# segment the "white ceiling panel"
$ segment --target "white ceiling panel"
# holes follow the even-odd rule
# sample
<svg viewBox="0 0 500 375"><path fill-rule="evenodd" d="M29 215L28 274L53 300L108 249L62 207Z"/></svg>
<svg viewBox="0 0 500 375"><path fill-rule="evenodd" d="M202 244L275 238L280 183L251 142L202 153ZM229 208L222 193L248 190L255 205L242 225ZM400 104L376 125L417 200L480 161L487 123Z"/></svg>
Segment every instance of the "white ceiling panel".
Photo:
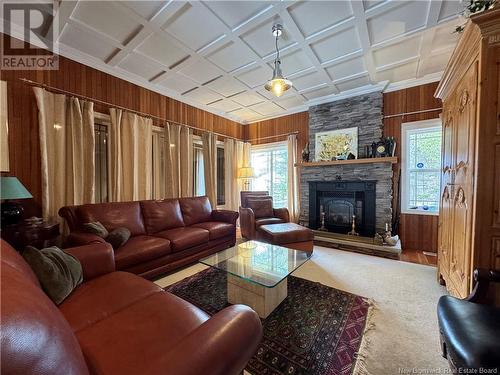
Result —
<svg viewBox="0 0 500 375"><path fill-rule="evenodd" d="M157 64L152 61L147 59L141 55L136 53L128 55L119 65L119 67L139 76L149 81L150 80L160 74L163 70L162 66Z"/></svg>
<svg viewBox="0 0 500 375"><path fill-rule="evenodd" d="M142 26L132 18L128 16L125 12L121 11L119 6L115 6L113 2L95 1L79 1L71 17L72 18L93 29L96 30L122 44L128 41Z"/></svg>
<svg viewBox="0 0 500 375"><path fill-rule="evenodd" d="M73 25L67 24L64 29L60 37L60 42L66 45L79 45L79 50L95 58L105 61L113 54L116 49L113 46L106 43L101 39L94 35Z"/></svg>
<svg viewBox="0 0 500 375"><path fill-rule="evenodd" d="M322 63L352 53L361 49L361 46L358 34L355 28L350 28L335 34L331 35L311 44L313 50L321 62Z"/></svg>
<svg viewBox="0 0 500 375"><path fill-rule="evenodd" d="M175 73L158 84L169 89L181 94L193 89L193 88L198 87L196 83L185 77Z"/></svg>
<svg viewBox="0 0 500 375"><path fill-rule="evenodd" d="M207 84L206 87L207 87L225 97L231 96L241 92L246 91L247 87L235 79L231 77L221 77Z"/></svg>
<svg viewBox="0 0 500 375"><path fill-rule="evenodd" d="M267 1L261 0L171 1L167 0L99 1L76 0L61 2L60 30L61 53L65 56L102 70L160 93L180 99L205 110L245 122L264 119L303 109L311 103L316 103L338 94L344 97L388 84L415 82L421 78L437 77L444 68L459 36L452 31L459 22L457 15L463 5L454 0L407 0ZM293 82L293 88L278 99L262 87L272 76L275 47L271 30L274 23L283 24L284 32L279 41L283 74Z"/></svg>
<svg viewBox="0 0 500 375"><path fill-rule="evenodd" d="M193 5L187 2L176 14L162 26L165 30L194 50L197 50L213 41L224 34L225 29L222 23L210 12L200 5Z"/></svg>
<svg viewBox="0 0 500 375"><path fill-rule="evenodd" d="M218 66L225 71L229 72L246 65L256 60L256 56L247 46L242 43L236 43L232 41L224 45L214 52L210 54L207 58Z"/></svg>
<svg viewBox="0 0 500 375"><path fill-rule="evenodd" d="M429 1L396 1L397 6L385 12L380 13L368 19L367 24L372 44L379 43L386 40L400 36L406 33L425 26L429 8Z"/></svg>
<svg viewBox="0 0 500 375"><path fill-rule="evenodd" d="M196 101L202 103L206 105L213 102L221 99L221 96L208 89L204 87L199 87L195 89L186 93L182 96Z"/></svg>
<svg viewBox="0 0 500 375"><path fill-rule="evenodd" d="M350 1L307 1L305 2L297 2L289 8L289 12L305 38L313 34L336 24L352 16L353 12Z"/></svg>
<svg viewBox="0 0 500 375"><path fill-rule="evenodd" d="M166 38L162 35L153 34L146 39L145 39L143 43L137 47L138 51L147 56L168 67L170 67L189 56L170 39Z"/></svg>
<svg viewBox="0 0 500 375"><path fill-rule="evenodd" d="M232 100L239 104L243 106L250 106L264 101L263 97L259 95L254 93L245 92L231 97L231 101Z"/></svg>
<svg viewBox="0 0 500 375"><path fill-rule="evenodd" d="M268 80L272 78L272 69L267 66L264 67L260 66L256 67L242 73L237 73L236 76L237 78L248 86L253 88L264 85Z"/></svg>
<svg viewBox="0 0 500 375"><path fill-rule="evenodd" d="M199 60L195 62L187 65L186 67L182 68L179 72L196 82L203 84L212 80L222 75L223 71L215 66L215 65L206 60Z"/></svg>
<svg viewBox="0 0 500 375"><path fill-rule="evenodd" d="M338 80L350 76L354 75L359 74L366 71L365 63L362 57L359 57L336 64L326 68L326 72L327 71L332 80Z"/></svg>
<svg viewBox="0 0 500 375"><path fill-rule="evenodd" d="M377 67L388 65L414 57L417 57L419 53L419 50L422 37L420 35L415 37L409 38L401 42L394 44L378 49L373 52L374 60Z"/></svg>
<svg viewBox="0 0 500 375"><path fill-rule="evenodd" d="M402 81L416 77L417 61L405 64L389 69L383 71L377 72L377 79L379 82L384 81L397 82Z"/></svg>
<svg viewBox="0 0 500 375"><path fill-rule="evenodd" d="M264 1L214 1L206 1L206 5L219 17L221 18L226 25L233 29L264 10L271 5Z"/></svg>
<svg viewBox="0 0 500 375"><path fill-rule="evenodd" d="M246 42L260 57L264 57L275 52L275 41L272 35L272 27L276 22L275 20L271 19L259 24L249 31L241 36L242 40ZM284 28L283 35L279 42L279 47L283 49L294 43L294 39L288 30Z"/></svg>

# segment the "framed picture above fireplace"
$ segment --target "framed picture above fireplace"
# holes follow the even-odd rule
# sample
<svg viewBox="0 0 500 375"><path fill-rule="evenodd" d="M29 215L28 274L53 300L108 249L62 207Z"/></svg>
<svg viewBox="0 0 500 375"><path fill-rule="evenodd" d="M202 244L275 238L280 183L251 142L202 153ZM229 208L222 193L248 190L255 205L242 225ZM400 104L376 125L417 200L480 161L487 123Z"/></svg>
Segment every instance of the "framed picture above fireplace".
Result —
<svg viewBox="0 0 500 375"><path fill-rule="evenodd" d="M315 133L315 161L347 160L348 159L357 159L358 155L358 128L354 127L348 128Z"/></svg>

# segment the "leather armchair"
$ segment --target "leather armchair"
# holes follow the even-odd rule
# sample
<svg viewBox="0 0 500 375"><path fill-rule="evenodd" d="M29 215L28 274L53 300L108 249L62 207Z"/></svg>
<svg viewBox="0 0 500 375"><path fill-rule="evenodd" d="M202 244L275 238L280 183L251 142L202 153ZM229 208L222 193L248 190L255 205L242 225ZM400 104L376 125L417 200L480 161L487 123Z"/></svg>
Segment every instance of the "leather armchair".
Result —
<svg viewBox="0 0 500 375"><path fill-rule="evenodd" d="M269 195L268 191L243 191L240 193L241 197L241 206L239 207L240 219L240 225L242 237L251 240L255 239L256 240L262 239L259 230L259 226L266 224L273 224L286 223L290 222L289 212L287 208L273 208L271 215L263 217L257 217L253 209L249 207L250 200L254 201L260 199L265 200L272 199Z"/></svg>
<svg viewBox="0 0 500 375"><path fill-rule="evenodd" d="M463 300L447 295L440 298L437 309L443 357L447 358L452 372L457 373L482 373L488 373L485 369L498 369L500 365L500 316L500 308L487 304L491 289L491 283L500 283L500 270L493 270L477 269L473 272L476 283L474 290L467 298Z"/></svg>

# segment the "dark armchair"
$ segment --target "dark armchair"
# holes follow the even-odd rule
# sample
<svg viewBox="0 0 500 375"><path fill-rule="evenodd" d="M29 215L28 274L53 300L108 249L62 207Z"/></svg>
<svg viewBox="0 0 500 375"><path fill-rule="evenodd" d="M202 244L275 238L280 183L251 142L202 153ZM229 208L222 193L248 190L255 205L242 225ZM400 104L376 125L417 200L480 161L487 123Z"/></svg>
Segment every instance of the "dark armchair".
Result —
<svg viewBox="0 0 500 375"><path fill-rule="evenodd" d="M443 356L448 359L451 370L455 373L478 373L487 369L498 369L500 365L500 308L485 303L492 292L491 283L500 283L500 271L494 270L477 269L473 272L476 284L472 293L464 300L449 296L443 296L439 299L437 310Z"/></svg>
<svg viewBox="0 0 500 375"><path fill-rule="evenodd" d="M273 208L272 198L267 191L243 191L240 193L241 197L241 206L239 207L240 217L240 224L242 237L251 240L257 240L261 238L258 229L261 225L270 224L289 223L290 219L289 213L287 208Z"/></svg>

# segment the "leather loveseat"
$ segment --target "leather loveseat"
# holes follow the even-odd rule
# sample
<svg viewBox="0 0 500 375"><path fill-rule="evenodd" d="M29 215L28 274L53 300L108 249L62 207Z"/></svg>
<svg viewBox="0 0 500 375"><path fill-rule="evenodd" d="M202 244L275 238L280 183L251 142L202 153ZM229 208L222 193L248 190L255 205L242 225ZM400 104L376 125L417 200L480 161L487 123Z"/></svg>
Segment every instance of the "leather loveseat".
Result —
<svg viewBox="0 0 500 375"><path fill-rule="evenodd" d="M116 269L134 273L147 278L151 278L191 263L201 258L234 245L236 241L236 229L237 211L213 210L207 197L193 197L176 199L90 204L62 207L58 214L65 219L71 232L66 241L68 246L76 246L105 241L96 235L85 233L82 229L82 224L99 220L109 232L118 227L127 227L131 233L130 239L121 247L115 250Z"/></svg>
<svg viewBox="0 0 500 375"><path fill-rule="evenodd" d="M12 247L2 240L0 246L1 280L1 373L7 375L101 374L184 375L235 375L240 373L256 349L262 334L262 327L258 315L247 306L239 305L230 306L211 317L191 304L163 290L153 283L131 273L116 272L112 249L108 243L98 243L64 250L80 259L82 265L84 282L74 290L72 294L58 306L47 297L30 267Z"/></svg>

